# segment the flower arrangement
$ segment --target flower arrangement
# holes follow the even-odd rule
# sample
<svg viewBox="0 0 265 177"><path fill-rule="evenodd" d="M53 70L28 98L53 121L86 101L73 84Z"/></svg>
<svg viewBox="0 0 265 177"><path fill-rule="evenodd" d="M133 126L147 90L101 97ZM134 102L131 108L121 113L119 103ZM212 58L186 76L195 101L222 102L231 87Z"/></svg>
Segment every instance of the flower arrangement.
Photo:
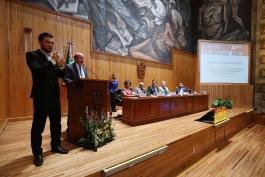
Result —
<svg viewBox="0 0 265 177"><path fill-rule="evenodd" d="M217 98L219 99L215 99L212 103L212 106L213 108L225 106L227 109L232 109L233 103L231 99L228 99L224 100L220 98Z"/></svg>
<svg viewBox="0 0 265 177"><path fill-rule="evenodd" d="M113 141L115 136L115 132L112 123L112 118L104 113L103 112L99 113L95 112L96 111L91 111L88 115L81 118L80 120L85 130L84 137L79 140L78 143L83 147L87 149L91 149L97 152L97 148L104 145L109 142Z"/></svg>

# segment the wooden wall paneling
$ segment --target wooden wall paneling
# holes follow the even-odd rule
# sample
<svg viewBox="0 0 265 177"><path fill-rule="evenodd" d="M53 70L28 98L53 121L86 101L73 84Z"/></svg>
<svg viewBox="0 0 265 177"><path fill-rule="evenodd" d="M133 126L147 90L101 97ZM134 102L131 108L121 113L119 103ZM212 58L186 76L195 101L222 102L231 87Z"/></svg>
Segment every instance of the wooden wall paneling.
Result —
<svg viewBox="0 0 265 177"><path fill-rule="evenodd" d="M76 52L80 52L84 53L85 58L84 63L86 66L90 68L92 63L90 54L91 50L90 52L91 44L90 46L91 37L90 39L91 25L89 24L87 24L72 20L71 23L71 39L74 43L74 51ZM93 76L92 78L96 78L95 77L96 76L90 75ZM62 37L64 38L63 35Z"/></svg>
<svg viewBox="0 0 265 177"><path fill-rule="evenodd" d="M3 119L7 117L8 113L8 81L9 83L8 74L9 67L8 58L8 33L7 26L8 22L6 16L7 6L6 1L0 1L0 40L1 38L0 45L0 70L0 115L0 119Z"/></svg>
<svg viewBox="0 0 265 177"><path fill-rule="evenodd" d="M173 49L172 51L172 55L173 69L173 77L174 87L176 88L180 82L183 82L186 87L193 89L195 89L195 79L196 63L195 56L192 54Z"/></svg>
<svg viewBox="0 0 265 177"><path fill-rule="evenodd" d="M32 112L32 106L29 99L29 89L28 89L31 85L31 80L30 73L27 67L25 57L25 48L24 43L25 45L24 34L24 18L19 18L24 16L25 12L24 9L17 5L12 3L9 3L8 15L7 15L9 22L9 26L8 24L9 30L9 63L10 67L9 74L9 99L8 103L9 109L8 114L8 118L27 116Z"/></svg>
<svg viewBox="0 0 265 177"><path fill-rule="evenodd" d="M202 84L198 86L198 91L205 91L210 94L209 103L210 106L211 104L211 103L214 99L219 98L225 99L229 99L229 98L233 100L233 106L236 107L252 107L253 105L253 85L237 84L228 84L224 85L218 84L211 84L204 85L206 84Z"/></svg>

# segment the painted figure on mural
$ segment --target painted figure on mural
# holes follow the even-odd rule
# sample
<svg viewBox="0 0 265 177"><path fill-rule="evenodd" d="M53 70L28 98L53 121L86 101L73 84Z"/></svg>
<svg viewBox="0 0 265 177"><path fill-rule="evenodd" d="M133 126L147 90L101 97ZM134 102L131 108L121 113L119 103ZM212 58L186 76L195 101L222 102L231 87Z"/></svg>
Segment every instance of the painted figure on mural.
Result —
<svg viewBox="0 0 265 177"><path fill-rule="evenodd" d="M199 31L200 29L202 35L201 37L205 39L213 39L215 40L220 39L221 36L226 32L227 28L227 23L228 21L226 12L227 12L226 8L226 4L220 1L216 0L205 0L205 4L199 9Z"/></svg>
<svg viewBox="0 0 265 177"><path fill-rule="evenodd" d="M145 16L145 14L146 10L150 10L152 14L154 17L153 21L156 25L160 25L163 24L164 20L166 16L166 10L165 6L161 0L132 0L140 11L141 16Z"/></svg>
<svg viewBox="0 0 265 177"><path fill-rule="evenodd" d="M243 18L240 18L238 14L239 6L239 5L242 0L227 0L230 2L231 6L232 15L232 19L238 23L242 29L244 34L248 36L249 35L249 31L246 28L242 19Z"/></svg>
<svg viewBox="0 0 265 177"><path fill-rule="evenodd" d="M176 48L182 49L180 48L185 48L187 44L187 41L185 37L185 28L184 21L180 12L180 8L179 1L171 0L169 0L168 6L167 9L169 15L168 15L172 23L171 23L173 27L172 26L172 30L174 34L176 41Z"/></svg>
<svg viewBox="0 0 265 177"><path fill-rule="evenodd" d="M157 32L157 33L154 37L150 38L149 38L138 44L130 48L130 53L133 57L140 58L152 61L161 61L161 62L166 63L170 63L170 60L166 60L170 57L166 56L170 54L170 52L171 48L175 47L176 41L173 34L171 27L169 23L166 23L165 28L163 31ZM160 59L164 59L162 62Z"/></svg>
<svg viewBox="0 0 265 177"><path fill-rule="evenodd" d="M93 43L94 41L94 46L96 46L96 50L104 50L104 48L106 44L107 29L106 28L106 13L107 9L105 3L106 0L96 0L98 1L92 0L88 0L90 9L90 16L93 23L94 30L93 31L94 38Z"/></svg>
<svg viewBox="0 0 265 177"><path fill-rule="evenodd" d="M110 21L107 22L108 29L112 32L111 40L110 41L105 48L106 51L113 53L124 55L128 55L128 49L133 39L133 38L126 25L124 21L119 14L114 11L113 10L114 15L116 18L116 24L114 24Z"/></svg>
<svg viewBox="0 0 265 177"><path fill-rule="evenodd" d="M249 39L250 24L247 28L243 18L243 16L246 22L250 17L250 12L243 12L244 4L251 4L249 0L241 1L243 0L204 0L202 5L199 10L198 28L200 32L199 38L207 39L220 40L244 40Z"/></svg>
<svg viewBox="0 0 265 177"><path fill-rule="evenodd" d="M90 19L93 24L93 49L99 51L104 51L120 55L138 57L143 56L143 58L151 58L156 61L170 63L170 53L172 47L187 50L190 36L190 17L189 0L66 0L53 0L54 4L52 5L50 0L24 0L24 1L41 5L41 6L65 13L59 10L62 6L67 6L68 14L80 18ZM79 6L74 6L77 2ZM53 8L51 7L55 4Z"/></svg>

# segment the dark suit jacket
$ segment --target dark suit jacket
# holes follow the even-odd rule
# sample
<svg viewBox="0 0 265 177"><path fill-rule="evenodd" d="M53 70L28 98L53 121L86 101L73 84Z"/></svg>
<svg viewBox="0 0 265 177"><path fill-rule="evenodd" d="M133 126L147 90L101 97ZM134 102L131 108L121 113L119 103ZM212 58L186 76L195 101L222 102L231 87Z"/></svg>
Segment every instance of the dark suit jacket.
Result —
<svg viewBox="0 0 265 177"><path fill-rule="evenodd" d="M68 84L75 80L80 80L80 79L77 67L76 67L75 63L70 63L72 64L67 64L65 68L65 72L66 72L64 79L64 81L67 85ZM82 65L82 68L84 72L86 80L88 78L88 74L86 68L85 69L84 65Z"/></svg>
<svg viewBox="0 0 265 177"><path fill-rule="evenodd" d="M181 87L177 87L176 92L176 94L180 94L179 93L181 89ZM183 92L188 92L190 90L185 87L183 87Z"/></svg>
<svg viewBox="0 0 265 177"><path fill-rule="evenodd" d="M58 65L53 65L40 50L35 50L37 51L27 52L26 55L27 64L30 69L31 70L33 83L31 93L31 98L38 99L42 99L51 98L60 99L60 90L58 82L58 77L63 77L64 75L64 70L59 69Z"/></svg>
<svg viewBox="0 0 265 177"><path fill-rule="evenodd" d="M158 87L149 86L147 90L148 93L152 95L154 95L154 94L156 91L157 89L157 93L161 93L160 92Z"/></svg>

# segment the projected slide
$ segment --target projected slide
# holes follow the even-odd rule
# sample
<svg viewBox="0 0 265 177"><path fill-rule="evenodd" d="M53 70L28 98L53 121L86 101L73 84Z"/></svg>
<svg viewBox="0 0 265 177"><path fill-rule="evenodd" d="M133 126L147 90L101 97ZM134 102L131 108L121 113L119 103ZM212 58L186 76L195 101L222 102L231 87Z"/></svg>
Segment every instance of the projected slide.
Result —
<svg viewBox="0 0 265 177"><path fill-rule="evenodd" d="M237 44L219 43L215 43L207 41L199 41L200 59L200 83L248 83L249 71L249 46L247 43Z"/></svg>

